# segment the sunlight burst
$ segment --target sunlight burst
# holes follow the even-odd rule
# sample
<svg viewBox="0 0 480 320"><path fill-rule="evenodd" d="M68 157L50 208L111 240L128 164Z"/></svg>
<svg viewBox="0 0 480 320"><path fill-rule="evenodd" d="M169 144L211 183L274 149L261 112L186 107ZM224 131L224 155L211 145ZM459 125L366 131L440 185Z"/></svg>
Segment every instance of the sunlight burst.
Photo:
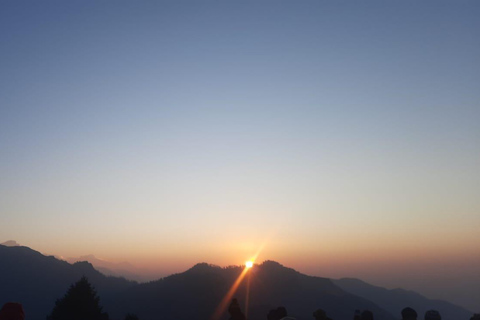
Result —
<svg viewBox="0 0 480 320"><path fill-rule="evenodd" d="M245 264L246 268L252 268L253 266L253 262L251 261L247 261Z"/></svg>

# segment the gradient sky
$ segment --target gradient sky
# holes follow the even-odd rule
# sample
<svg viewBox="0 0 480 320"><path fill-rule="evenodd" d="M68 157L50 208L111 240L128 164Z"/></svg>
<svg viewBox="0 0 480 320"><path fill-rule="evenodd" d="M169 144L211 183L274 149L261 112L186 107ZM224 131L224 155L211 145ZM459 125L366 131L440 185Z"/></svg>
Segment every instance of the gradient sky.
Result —
<svg viewBox="0 0 480 320"><path fill-rule="evenodd" d="M66 256L90 254L114 261L126 261L167 274L183 270L202 260L220 265L241 264L265 244L258 260L271 259L312 275L360 277L376 284L394 287L401 285L439 295L438 281L460 284L458 292L465 295L473 281L480 282L480 1L17 1L0 1L0 242L11 239L43 252Z"/></svg>

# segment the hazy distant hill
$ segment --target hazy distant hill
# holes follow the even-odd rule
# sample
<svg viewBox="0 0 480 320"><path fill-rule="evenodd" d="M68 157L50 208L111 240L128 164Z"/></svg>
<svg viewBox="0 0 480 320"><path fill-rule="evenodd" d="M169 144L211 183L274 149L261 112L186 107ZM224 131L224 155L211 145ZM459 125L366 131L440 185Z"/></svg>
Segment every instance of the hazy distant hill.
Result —
<svg viewBox="0 0 480 320"><path fill-rule="evenodd" d="M8 241L1 243L0 244L1 245L9 247L21 246L15 241L13 240L8 240Z"/></svg>
<svg viewBox="0 0 480 320"><path fill-rule="evenodd" d="M95 269L108 276L123 277L129 280L132 280L140 282L147 282L152 278L147 275L144 276L145 271L138 269L134 266L126 262L116 263L100 259L99 259L93 255L86 255L75 258L67 258L66 261L72 264L77 262L81 262L86 261L92 264ZM155 278L158 279L159 277Z"/></svg>
<svg viewBox="0 0 480 320"><path fill-rule="evenodd" d="M332 281L341 288L353 294L361 296L370 300L381 306L388 311L398 317L400 317L400 312L405 306L409 306L415 309L421 319L426 311L431 309L438 310L444 320L451 320L470 319L473 313L460 307L445 301L429 299L415 292L402 289L395 289L389 290L381 287L373 286L358 279L345 278Z"/></svg>
<svg viewBox="0 0 480 320"><path fill-rule="evenodd" d="M120 278L108 277L95 270L91 264L86 262L70 264L50 256L45 256L27 247L8 247L0 245L0 304L10 301L18 301L24 305L28 320L44 320L46 315L52 310L56 299L63 297L69 286L85 275L95 287L101 299L101 304L113 319L123 319L127 313L136 313L141 320L166 319L179 320L202 319L208 320L223 297L243 269L241 266L224 268L201 263L182 273L177 274L149 283L139 284ZM433 308L440 310L445 320L469 319L470 313L460 308L444 302L432 301L411 292L388 290L347 279L339 280L337 284L326 278L307 276L272 261L267 261L250 269L235 295L243 307L245 305L246 283L250 280L250 297L249 320L265 320L269 310L284 305L290 314L300 320L311 320L313 311L319 308L326 310L328 315L335 320L350 320L355 309L369 309L374 312L376 320L394 320L404 306L416 307L418 311ZM228 319L226 313L222 319Z"/></svg>

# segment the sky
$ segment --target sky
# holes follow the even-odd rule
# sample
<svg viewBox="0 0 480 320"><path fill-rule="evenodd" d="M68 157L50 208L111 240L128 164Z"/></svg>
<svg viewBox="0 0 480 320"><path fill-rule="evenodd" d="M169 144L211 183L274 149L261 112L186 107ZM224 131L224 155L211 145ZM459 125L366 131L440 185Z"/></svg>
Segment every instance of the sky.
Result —
<svg viewBox="0 0 480 320"><path fill-rule="evenodd" d="M91 254L112 261L125 261L166 274L180 272L201 261L223 266L242 263L260 251L257 260L274 260L308 274L331 277L358 277L386 287L404 286L438 298L453 291L458 303L480 310L472 299L480 296L480 82L480 2L474 1L6 1L0 2L0 242L12 239L42 252L69 257Z"/></svg>

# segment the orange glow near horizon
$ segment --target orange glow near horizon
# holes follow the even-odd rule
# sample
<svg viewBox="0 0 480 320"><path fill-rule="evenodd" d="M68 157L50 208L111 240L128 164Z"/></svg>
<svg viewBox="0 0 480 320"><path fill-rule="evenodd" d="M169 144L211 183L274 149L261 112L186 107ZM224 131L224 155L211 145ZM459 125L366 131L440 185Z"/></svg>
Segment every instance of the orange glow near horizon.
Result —
<svg viewBox="0 0 480 320"><path fill-rule="evenodd" d="M261 245L253 257L245 263L245 267L239 276L235 281L218 306L211 318L213 320L220 319L221 316L227 308L229 303L248 271L253 267L253 263L257 258L266 245L267 239ZM246 309L246 316L248 313L249 288L250 276L247 285Z"/></svg>

